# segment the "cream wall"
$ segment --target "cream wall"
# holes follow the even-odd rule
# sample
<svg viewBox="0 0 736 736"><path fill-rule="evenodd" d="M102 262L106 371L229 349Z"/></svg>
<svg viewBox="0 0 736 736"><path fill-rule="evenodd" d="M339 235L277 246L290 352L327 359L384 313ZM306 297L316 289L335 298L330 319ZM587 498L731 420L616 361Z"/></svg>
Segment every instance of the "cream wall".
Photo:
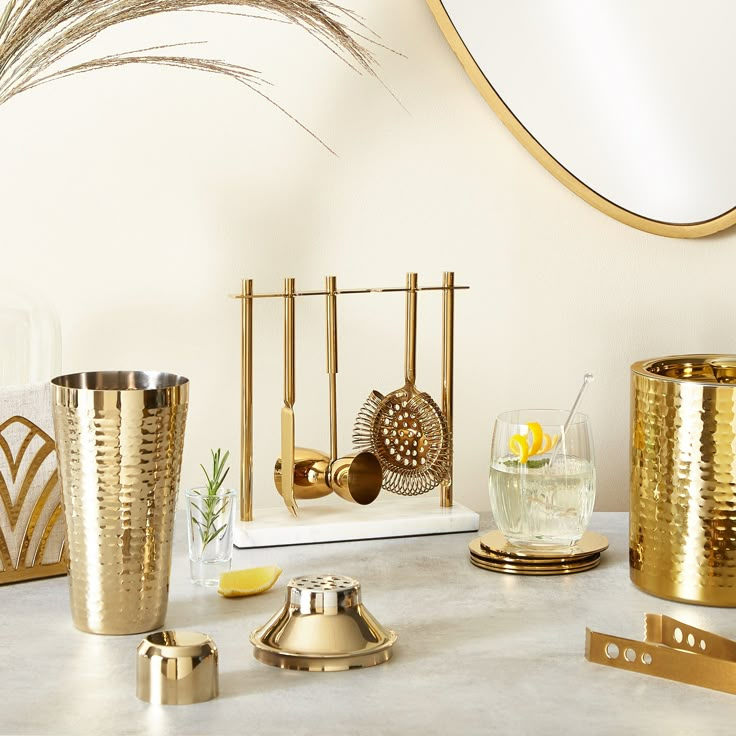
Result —
<svg viewBox="0 0 736 736"><path fill-rule="evenodd" d="M736 230L696 242L669 240L630 229L594 210L549 176L510 135L476 92L443 38L423 0L349 0L387 45L405 57L377 48L381 78L400 104L377 81L356 75L306 35L280 23L212 16L157 20L112 34L99 44L136 48L155 40L218 38L216 53L261 69L276 85L272 96L338 151L334 157L276 109L233 81L177 70L132 67L76 77L19 96L0 108L0 208L3 275L30 281L54 303L62 319L65 371L135 367L178 371L190 377L193 386L182 484L199 483L198 466L212 447L238 448L239 309L229 298L245 275L254 278L257 290L278 289L281 277L292 274L303 288L319 288L324 274L335 273L343 286L401 284L406 270L418 270L421 281L438 283L443 270L456 270L458 281L473 287L457 298L456 491L458 500L479 510L488 508L486 479L492 418L501 410L519 406L568 406L586 370L597 376L583 407L593 418L597 451L599 511L627 508L628 367L635 359L679 352L733 352L732 277L736 259ZM371 388L387 390L403 383L401 296L346 297L340 301L340 361L341 445L347 451L352 417ZM278 452L281 337L279 304L259 302L256 307L256 507L278 503L270 484L271 465ZM299 303L297 434L300 445L327 447L322 300ZM439 296L421 297L418 385L439 397Z"/></svg>

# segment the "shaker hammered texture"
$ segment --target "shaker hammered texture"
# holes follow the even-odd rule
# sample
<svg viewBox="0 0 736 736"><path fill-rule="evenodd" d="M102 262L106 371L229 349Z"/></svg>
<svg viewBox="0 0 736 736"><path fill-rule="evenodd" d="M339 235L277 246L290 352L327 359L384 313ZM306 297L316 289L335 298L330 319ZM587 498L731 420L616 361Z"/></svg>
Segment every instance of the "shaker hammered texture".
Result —
<svg viewBox="0 0 736 736"><path fill-rule="evenodd" d="M104 634L129 634L149 631L163 625L167 606L172 537L188 401L188 383L153 389L96 390L54 385L54 416L68 543L71 606L74 623L80 630Z"/></svg>
<svg viewBox="0 0 736 736"><path fill-rule="evenodd" d="M630 505L630 572L632 581L645 591L661 597L715 606L736 606L736 386L718 383L698 373L697 363L703 364L708 356L680 356L675 358L637 363L632 368L631 490ZM677 368L679 359L686 368Z"/></svg>

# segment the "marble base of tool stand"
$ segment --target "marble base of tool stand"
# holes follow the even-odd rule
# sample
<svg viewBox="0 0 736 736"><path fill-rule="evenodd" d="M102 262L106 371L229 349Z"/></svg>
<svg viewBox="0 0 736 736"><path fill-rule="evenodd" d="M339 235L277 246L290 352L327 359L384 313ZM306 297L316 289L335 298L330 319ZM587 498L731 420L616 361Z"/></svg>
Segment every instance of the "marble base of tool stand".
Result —
<svg viewBox="0 0 736 736"><path fill-rule="evenodd" d="M479 514L457 503L450 508L441 508L437 496L406 498L382 498L367 506L358 508L338 498L299 503L299 517L293 518L285 507L256 510L254 522L237 521L234 532L234 545L239 548L249 548L426 535L475 531L479 529Z"/></svg>

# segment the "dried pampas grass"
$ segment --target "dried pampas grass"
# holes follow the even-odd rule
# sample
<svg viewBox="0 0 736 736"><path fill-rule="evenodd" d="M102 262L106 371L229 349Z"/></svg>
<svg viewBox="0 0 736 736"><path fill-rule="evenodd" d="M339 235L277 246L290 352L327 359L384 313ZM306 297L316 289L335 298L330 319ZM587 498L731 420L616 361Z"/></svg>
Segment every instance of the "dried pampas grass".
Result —
<svg viewBox="0 0 736 736"><path fill-rule="evenodd" d="M268 15L275 15L300 27L354 68L373 75L374 58L364 45L363 24L354 13L327 0L9 0L0 14L0 106L16 95L42 84L75 74L128 64L158 64L227 75L264 97L294 119L258 87L263 81L255 70L222 61L168 53L173 47L187 44L174 44L127 52L89 60L68 66L64 65L65 58L107 29L125 22L163 13L182 11L226 12L246 16L249 10Z"/></svg>

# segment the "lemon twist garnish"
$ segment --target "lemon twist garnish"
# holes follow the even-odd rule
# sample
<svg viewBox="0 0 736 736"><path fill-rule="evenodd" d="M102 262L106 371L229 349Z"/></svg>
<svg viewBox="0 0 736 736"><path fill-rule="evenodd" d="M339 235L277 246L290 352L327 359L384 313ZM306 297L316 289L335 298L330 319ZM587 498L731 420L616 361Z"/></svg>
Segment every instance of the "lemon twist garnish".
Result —
<svg viewBox="0 0 736 736"><path fill-rule="evenodd" d="M549 434L543 432L541 425L537 422L528 422L528 435L514 434L509 441L509 447L512 453L517 455L521 464L526 464L530 457L546 453L553 449L559 441L559 435L555 434L551 438Z"/></svg>
<svg viewBox="0 0 736 736"><path fill-rule="evenodd" d="M519 463L526 463L529 456L529 445L526 438L519 434L514 434L509 441L509 447L512 452L519 457Z"/></svg>
<svg viewBox="0 0 736 736"><path fill-rule="evenodd" d="M528 425L529 434L531 435L531 446L528 454L531 456L538 454L542 445L543 439L543 431L541 425L536 422L530 422Z"/></svg>

